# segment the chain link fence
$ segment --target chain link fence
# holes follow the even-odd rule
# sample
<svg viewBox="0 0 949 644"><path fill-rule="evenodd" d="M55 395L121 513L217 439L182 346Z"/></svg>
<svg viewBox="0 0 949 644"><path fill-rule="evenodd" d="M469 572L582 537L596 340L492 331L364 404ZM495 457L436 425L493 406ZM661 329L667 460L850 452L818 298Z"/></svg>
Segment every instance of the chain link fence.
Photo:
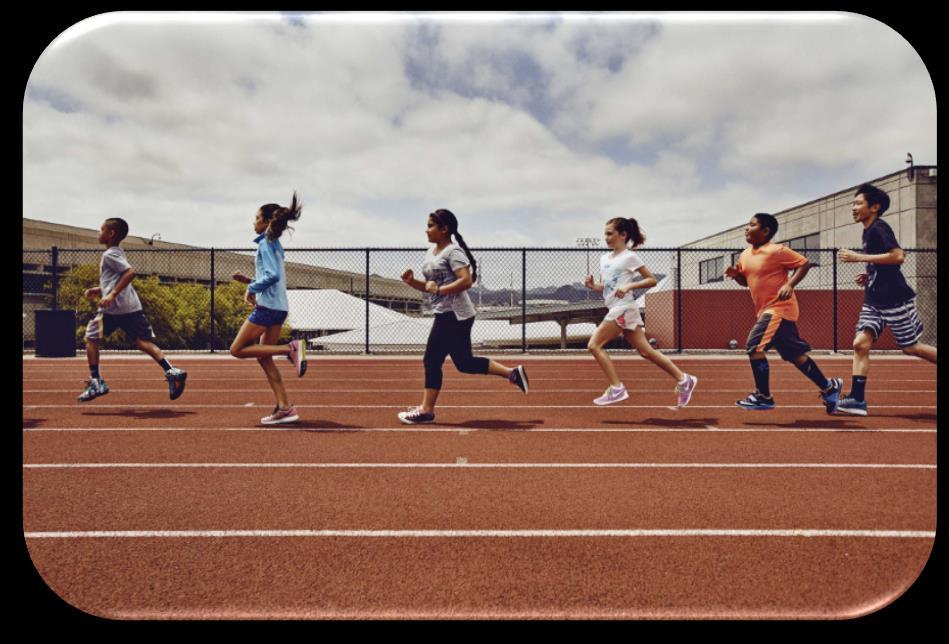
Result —
<svg viewBox="0 0 949 644"><path fill-rule="evenodd" d="M432 323L429 297L403 283L399 277L410 268L419 280L426 248L333 248L327 249L286 249L285 262L290 310L282 337L306 338L312 350L339 353L422 353ZM605 248L473 248L479 278L468 292L479 314L471 336L476 351L506 352L582 350L607 311L601 294L583 287L585 275L599 281L599 262ZM134 249L125 251L137 275L134 284L161 348L169 350L226 351L251 309L243 300L245 286L233 280L234 273L254 276L254 249ZM662 351L743 350L745 339L755 320L754 309L748 289L723 276L726 267L735 263L742 249L661 248L636 250L658 282L655 288L635 291L650 342ZM76 347L82 349L85 324L95 315L96 304L83 296L87 289L98 286L100 249L51 249L23 250L23 347L28 350L36 345L35 312L39 309L69 309L77 312ZM864 291L855 281L866 264L837 262L835 249L803 250L813 266L796 290L801 313L798 325L803 338L817 350L850 351ZM907 249L901 271L917 294L917 307L924 326L923 343L937 345L937 255L935 249ZM131 343L120 330L102 342L102 349L130 350ZM888 330L875 345L879 349L898 349ZM617 338L608 348L632 350L623 338Z"/></svg>

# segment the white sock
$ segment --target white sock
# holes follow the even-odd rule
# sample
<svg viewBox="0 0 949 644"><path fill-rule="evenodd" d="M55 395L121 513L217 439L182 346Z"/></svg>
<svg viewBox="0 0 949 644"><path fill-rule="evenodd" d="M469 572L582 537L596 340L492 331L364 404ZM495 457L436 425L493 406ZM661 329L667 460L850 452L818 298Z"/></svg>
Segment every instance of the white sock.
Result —
<svg viewBox="0 0 949 644"><path fill-rule="evenodd" d="M622 391L625 387L624 386L622 382L619 387L612 387L611 385L612 390L616 392Z"/></svg>
<svg viewBox="0 0 949 644"><path fill-rule="evenodd" d="M678 382L679 385L683 385L687 383L689 378L688 374L685 374L682 380Z"/></svg>

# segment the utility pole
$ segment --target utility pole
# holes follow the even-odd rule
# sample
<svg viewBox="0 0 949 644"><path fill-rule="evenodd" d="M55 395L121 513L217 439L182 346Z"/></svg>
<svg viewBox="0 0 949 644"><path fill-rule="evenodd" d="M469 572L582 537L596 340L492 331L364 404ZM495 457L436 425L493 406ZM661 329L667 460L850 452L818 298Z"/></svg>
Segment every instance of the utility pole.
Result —
<svg viewBox="0 0 949 644"><path fill-rule="evenodd" d="M590 250L599 246L599 239L592 237L583 237L575 239L577 246L587 249L586 256L586 275L590 275ZM590 300L590 289L586 289L586 299Z"/></svg>

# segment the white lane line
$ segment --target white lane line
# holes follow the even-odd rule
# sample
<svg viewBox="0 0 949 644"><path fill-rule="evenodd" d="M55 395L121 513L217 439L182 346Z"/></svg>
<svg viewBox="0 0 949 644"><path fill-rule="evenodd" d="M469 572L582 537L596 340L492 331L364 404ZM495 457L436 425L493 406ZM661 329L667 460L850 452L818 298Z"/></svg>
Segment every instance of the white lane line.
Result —
<svg viewBox="0 0 949 644"><path fill-rule="evenodd" d="M507 429L468 427L461 429L449 426L373 428L345 427L329 428L294 427L289 426L255 427L74 427L24 428L23 432L39 433L50 432L258 432L266 433L279 432L369 433L373 432L396 433L428 433L447 432L467 435L471 432L501 432L507 434L561 433L721 433L829 433L841 432L864 433L912 433L935 434L937 429L915 428L874 428L852 427L833 428L817 427L790 428L770 427L761 429L749 428L719 428L712 426L701 428L673 427L606 428L543 428Z"/></svg>
<svg viewBox="0 0 949 644"><path fill-rule="evenodd" d="M288 469L292 468L309 469L412 469L465 468L500 469L728 469L732 468L757 469L910 469L936 470L936 464L839 463L543 463L343 463L242 463L213 462L209 463L30 463L22 465L24 469L173 469L177 468L198 469L220 469L233 468L256 469Z"/></svg>
<svg viewBox="0 0 949 644"><path fill-rule="evenodd" d="M621 405L601 406L587 405L504 405L504 409L583 409L587 410L620 409L666 409L677 410L678 408L665 405ZM74 404L47 404L23 405L24 409L70 408L83 409L103 408L168 409L168 404L114 404L102 403L83 406L78 402ZM392 409L395 404L373 405L294 404L298 408L313 408L328 409L332 408L349 409ZM176 403L170 406L184 408L240 408L239 404L198 404ZM873 409L937 409L936 405L884 405L874 404ZM498 405L438 405L438 409L497 409ZM733 409L737 408L734 404L724 405L698 405L690 404L687 409ZM780 405L775 409L818 409L822 405Z"/></svg>
<svg viewBox="0 0 949 644"><path fill-rule="evenodd" d="M787 529L654 529L552 530L531 530L173 530L24 532L25 537L34 539L117 538L232 538L236 537L277 538L322 537L365 538L563 538L622 537L794 537L813 538L836 537L900 539L933 539L936 531L879 530Z"/></svg>

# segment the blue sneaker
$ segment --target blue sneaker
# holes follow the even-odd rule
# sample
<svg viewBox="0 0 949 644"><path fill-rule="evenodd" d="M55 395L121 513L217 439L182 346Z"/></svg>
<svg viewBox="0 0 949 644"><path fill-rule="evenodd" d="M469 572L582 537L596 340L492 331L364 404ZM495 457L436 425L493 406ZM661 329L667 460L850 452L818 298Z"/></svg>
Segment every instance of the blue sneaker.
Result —
<svg viewBox="0 0 949 644"><path fill-rule="evenodd" d="M86 402L109 393L109 388L103 379L90 378L87 387L83 393L78 396L78 400L81 402Z"/></svg>
<svg viewBox="0 0 949 644"><path fill-rule="evenodd" d="M867 405L866 401L858 401L849 397L844 397L839 399L835 409L838 414L845 414L861 416L867 416Z"/></svg>
<svg viewBox="0 0 949 644"><path fill-rule="evenodd" d="M756 391L750 394L743 400L736 401L737 406L744 409L755 410L767 410L775 408L775 403L771 397L766 397Z"/></svg>
<svg viewBox="0 0 949 644"><path fill-rule="evenodd" d="M839 378L832 378L830 381L831 385L829 389L821 392L820 397L824 404L825 405L826 413L830 415L834 413L838 403L839 396L842 390L843 381Z"/></svg>

